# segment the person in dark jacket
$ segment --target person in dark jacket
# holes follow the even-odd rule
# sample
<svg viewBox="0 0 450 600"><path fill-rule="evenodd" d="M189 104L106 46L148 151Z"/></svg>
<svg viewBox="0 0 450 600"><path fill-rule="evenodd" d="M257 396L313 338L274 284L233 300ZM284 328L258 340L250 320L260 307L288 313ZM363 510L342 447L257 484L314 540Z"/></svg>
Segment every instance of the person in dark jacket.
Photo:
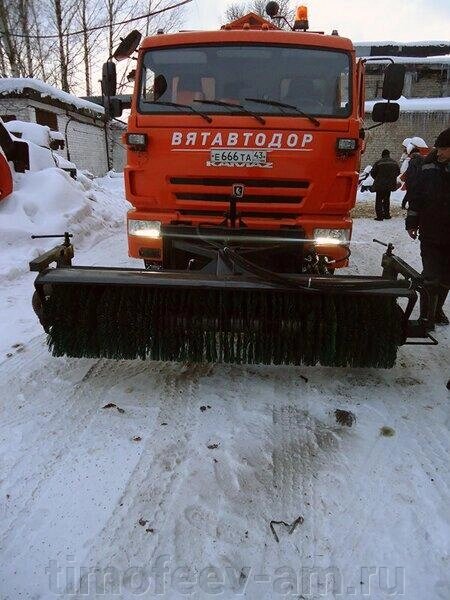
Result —
<svg viewBox="0 0 450 600"><path fill-rule="evenodd" d="M429 292L428 296L421 293L421 318L431 330L435 324L448 325L449 321L443 310L444 305L450 286L450 127L441 133L436 140L434 149L425 159L421 167L417 180L409 192L409 207L406 220L406 228L411 238L416 239L418 235L421 242L421 254L423 266L423 275Z"/></svg>
<svg viewBox="0 0 450 600"><path fill-rule="evenodd" d="M404 210L407 206L409 201L408 194L408 190L413 188L420 172L421 168L424 158L420 153L418 148L414 147L410 153L410 159L408 164L408 168L402 177L405 183L407 190L402 202L402 207Z"/></svg>
<svg viewBox="0 0 450 600"><path fill-rule="evenodd" d="M374 165L371 171L371 176L375 180L371 190L376 192L376 201L375 206L376 216L375 220L380 221L391 218L390 213L390 194L397 189L397 178L400 173L400 169L398 163L391 158L389 150L386 149L382 151L382 157Z"/></svg>

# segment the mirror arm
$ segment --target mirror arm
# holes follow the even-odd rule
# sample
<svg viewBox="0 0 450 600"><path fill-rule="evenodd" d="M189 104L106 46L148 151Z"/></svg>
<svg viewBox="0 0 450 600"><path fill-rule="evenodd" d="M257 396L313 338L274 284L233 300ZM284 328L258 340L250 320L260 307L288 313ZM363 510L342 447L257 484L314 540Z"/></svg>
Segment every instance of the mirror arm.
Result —
<svg viewBox="0 0 450 600"><path fill-rule="evenodd" d="M367 127L362 127L363 131L368 131L386 124L387 123L377 123L377 124Z"/></svg>
<svg viewBox="0 0 450 600"><path fill-rule="evenodd" d="M274 20L281 20L285 22L291 31L294 31L294 27L292 26L284 15L275 15L275 16L271 18Z"/></svg>

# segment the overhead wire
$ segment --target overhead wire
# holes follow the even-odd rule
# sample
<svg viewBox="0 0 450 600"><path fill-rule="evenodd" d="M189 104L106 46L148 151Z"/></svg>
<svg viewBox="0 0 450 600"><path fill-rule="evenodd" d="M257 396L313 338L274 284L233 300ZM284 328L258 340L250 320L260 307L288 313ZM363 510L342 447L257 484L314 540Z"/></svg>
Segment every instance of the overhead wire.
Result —
<svg viewBox="0 0 450 600"><path fill-rule="evenodd" d="M11 37L26 39L57 39L61 37L69 37L79 35L88 32L96 31L109 28L111 24L105 24L71 32L63 32L60 34L54 34L42 35L30 34L26 35L0 31L0 35L7 35ZM124 25L150 17L156 16L165 12L175 9L192 2L192 0L180 0L179 2L158 10L117 22L112 24L113 27Z"/></svg>

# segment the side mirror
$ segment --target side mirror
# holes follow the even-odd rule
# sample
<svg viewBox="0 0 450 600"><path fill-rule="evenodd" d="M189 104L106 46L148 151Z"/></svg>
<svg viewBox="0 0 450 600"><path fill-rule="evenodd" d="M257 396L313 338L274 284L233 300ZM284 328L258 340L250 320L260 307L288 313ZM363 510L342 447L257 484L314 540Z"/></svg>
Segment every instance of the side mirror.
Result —
<svg viewBox="0 0 450 600"><path fill-rule="evenodd" d="M405 66L401 64L389 64L385 72L382 94L383 99L390 100L398 100L402 94L405 80Z"/></svg>
<svg viewBox="0 0 450 600"><path fill-rule="evenodd" d="M111 99L107 108L107 110L109 117L113 118L117 118L121 116L123 111L123 105L122 101L118 98L117 97L115 98L111 98Z"/></svg>
<svg viewBox="0 0 450 600"><path fill-rule="evenodd" d="M377 123L388 123L395 122L398 120L400 112L400 107L398 103L389 103L379 102L374 105L372 115L372 120Z"/></svg>
<svg viewBox="0 0 450 600"><path fill-rule="evenodd" d="M266 14L270 17L272 18L279 14L280 8L278 3L274 1L270 1L266 6Z"/></svg>
<svg viewBox="0 0 450 600"><path fill-rule="evenodd" d="M116 66L114 62L110 61L103 64L102 73L102 92L105 97L112 97L116 95L117 91L117 81Z"/></svg>
<svg viewBox="0 0 450 600"><path fill-rule="evenodd" d="M113 54L113 58L118 61L124 60L130 57L137 49L142 38L142 34L137 30L133 30L132 32L122 39L118 47Z"/></svg>

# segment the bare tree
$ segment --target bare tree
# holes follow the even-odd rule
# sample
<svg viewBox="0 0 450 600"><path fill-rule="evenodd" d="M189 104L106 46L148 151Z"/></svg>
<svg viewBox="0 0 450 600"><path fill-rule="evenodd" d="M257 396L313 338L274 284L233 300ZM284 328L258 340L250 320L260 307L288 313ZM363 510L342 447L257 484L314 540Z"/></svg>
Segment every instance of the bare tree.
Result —
<svg viewBox="0 0 450 600"><path fill-rule="evenodd" d="M108 28L108 52L109 56L112 56L115 46L118 41L120 32L123 28L115 24L121 20L125 20L131 16L135 7L131 8L130 2L127 0L103 0L106 13L106 20L105 22ZM143 3L139 3L141 7Z"/></svg>
<svg viewBox="0 0 450 600"><path fill-rule="evenodd" d="M253 12L262 16L267 19L269 18L265 10L267 4L267 0L250 0L252 1L234 2L228 6L225 12L225 18L229 21L234 21L244 16L250 12ZM290 5L291 4L290 0L277 0L280 7L280 14L286 17L289 22L293 19L294 12ZM281 27L284 26L283 22L277 22L277 25Z"/></svg>
<svg viewBox="0 0 450 600"><path fill-rule="evenodd" d="M107 9L108 37L108 53L110 57L122 37L124 37L133 27L139 30L145 36L153 35L160 29L168 32L178 28L182 25L184 18L184 9L180 8L168 11L155 16L146 17L141 21L135 22L131 27L129 24L121 25L115 25L118 21L122 21L134 16L138 13L145 14L153 13L174 4L174 0L146 0L146 4L139 0L103 0ZM129 70L130 61L126 61L123 65L120 65L118 75L119 89L122 93L126 93L127 89L133 84L128 82L126 76Z"/></svg>
<svg viewBox="0 0 450 600"><path fill-rule="evenodd" d="M30 13L29 15L30 5L26 0L18 0L17 6L20 25L24 36L23 41L25 49L26 57L26 61L27 73L28 77L33 77L33 68L32 45L32 41L30 36L31 32L29 21Z"/></svg>
<svg viewBox="0 0 450 600"><path fill-rule="evenodd" d="M184 13L182 8L168 11L154 17L143 17L132 24L122 22L140 15L160 10L172 5L175 0L0 0L0 65L1 75L7 77L37 77L66 91L84 92L90 96L98 90L98 77L102 62L113 53L119 42L131 29L137 28L145 35L152 35L160 28L170 31L182 25ZM123 82L126 87L126 77L125 64L121 64L119 69Z"/></svg>
<svg viewBox="0 0 450 600"><path fill-rule="evenodd" d="M62 89L67 92L70 92L69 79L69 63L70 47L67 32L72 23L75 11L75 6L73 2L69 4L64 0L50 0L50 6L52 10L54 22L58 38L59 67L60 73L60 84Z"/></svg>
<svg viewBox="0 0 450 600"><path fill-rule="evenodd" d="M19 52L17 44L17 39L12 34L14 30L15 22L17 17L16 10L17 7L12 5L11 1L5 0L0 0L0 25L2 33L2 45L9 63L10 74L14 77L20 77Z"/></svg>
<svg viewBox="0 0 450 600"><path fill-rule="evenodd" d="M28 0L29 16L32 26L30 30L35 37L31 39L31 43L33 66L33 75L40 78L45 81L48 81L49 74L52 70L51 65L52 60L56 47L55 40L44 39L42 36L42 31L47 30L48 24L48 19L41 9L41 5L38 9L36 0Z"/></svg>
<svg viewBox="0 0 450 600"><path fill-rule="evenodd" d="M86 95L90 96L92 93L92 72L95 61L94 51L104 34L104 30L92 30L99 24L102 19L102 6L92 0L80 0L76 12L76 21L77 29L82 30L81 39L84 75L84 82Z"/></svg>

